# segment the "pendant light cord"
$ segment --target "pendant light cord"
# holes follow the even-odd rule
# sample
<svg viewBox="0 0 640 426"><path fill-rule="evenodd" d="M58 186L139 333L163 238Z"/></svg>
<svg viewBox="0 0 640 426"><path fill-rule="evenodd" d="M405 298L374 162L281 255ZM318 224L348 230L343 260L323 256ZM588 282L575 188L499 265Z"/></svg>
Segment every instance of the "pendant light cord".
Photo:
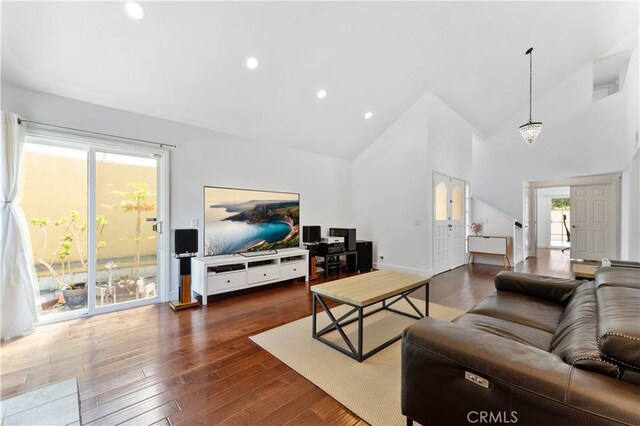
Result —
<svg viewBox="0 0 640 426"><path fill-rule="evenodd" d="M532 120L532 50L534 49L531 49L528 53L528 54L530 57L530 104L529 102L530 110L530 114L529 121L531 124Z"/></svg>
<svg viewBox="0 0 640 426"><path fill-rule="evenodd" d="M529 95L529 122L526 124L530 124L533 122L532 117L532 72L533 74L532 67L532 55L533 47L531 47L524 53L529 56L530 62Z"/></svg>

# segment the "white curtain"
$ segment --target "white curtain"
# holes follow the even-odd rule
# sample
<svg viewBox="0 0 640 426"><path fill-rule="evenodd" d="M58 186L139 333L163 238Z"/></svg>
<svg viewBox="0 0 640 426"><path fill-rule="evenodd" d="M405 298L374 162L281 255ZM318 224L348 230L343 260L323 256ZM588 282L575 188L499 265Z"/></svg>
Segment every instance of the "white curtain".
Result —
<svg viewBox="0 0 640 426"><path fill-rule="evenodd" d="M0 280L1 339L5 339L21 335L32 328L37 320L37 315L35 299L35 277L28 230L22 211L17 203L18 187L18 182L22 151L24 143L24 129L18 122L18 116L12 113L2 112L2 127L1 131L2 147L0 154Z"/></svg>

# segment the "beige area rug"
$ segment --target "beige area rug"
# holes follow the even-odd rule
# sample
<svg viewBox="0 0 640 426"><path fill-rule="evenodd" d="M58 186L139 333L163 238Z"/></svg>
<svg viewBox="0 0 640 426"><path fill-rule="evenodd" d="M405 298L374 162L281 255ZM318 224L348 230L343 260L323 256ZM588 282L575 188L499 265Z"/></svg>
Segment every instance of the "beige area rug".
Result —
<svg viewBox="0 0 640 426"><path fill-rule="evenodd" d="M312 321L310 316L250 337L253 341L326 392L368 423L374 425L404 425L406 421L401 413L400 374L401 344L400 340L361 363L312 338ZM363 343L365 352L398 334L406 327L417 320L384 311L364 318L364 332ZM445 321L450 321L465 312L430 302L430 316ZM357 321L344 328L354 347L357 343ZM337 331L322 336L346 348ZM323 311L318 314L318 330L329 324L329 319ZM330 310L336 318L348 311L349 306L341 305ZM413 311L405 300L393 305L396 309L411 312ZM413 302L422 310L425 302L412 298ZM380 305L374 305L371 310Z"/></svg>

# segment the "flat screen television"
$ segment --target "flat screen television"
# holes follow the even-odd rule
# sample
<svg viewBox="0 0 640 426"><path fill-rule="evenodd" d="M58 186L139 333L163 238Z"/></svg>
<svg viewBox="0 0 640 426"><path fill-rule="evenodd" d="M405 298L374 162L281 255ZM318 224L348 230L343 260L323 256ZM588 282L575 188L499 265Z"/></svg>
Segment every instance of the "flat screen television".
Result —
<svg viewBox="0 0 640 426"><path fill-rule="evenodd" d="M204 256L210 256L250 252L268 251L282 248L299 247L299 226L300 194L215 187L204 187Z"/></svg>

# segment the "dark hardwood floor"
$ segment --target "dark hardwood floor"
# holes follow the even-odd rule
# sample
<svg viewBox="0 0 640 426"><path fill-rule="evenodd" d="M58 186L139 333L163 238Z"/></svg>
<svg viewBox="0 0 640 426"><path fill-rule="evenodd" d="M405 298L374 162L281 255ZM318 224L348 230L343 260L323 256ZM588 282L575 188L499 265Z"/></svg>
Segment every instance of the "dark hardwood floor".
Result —
<svg viewBox="0 0 640 426"><path fill-rule="evenodd" d="M74 377L78 378L82 423L90 425L129 424L133 425L258 424L264 425L301 424L365 424L360 419L321 390L252 342L248 337L311 314L311 298L303 283L289 283L214 300L206 308L172 312L167 303L38 327L34 333L26 337L3 343L1 347L1 400L48 384ZM503 267L476 264L461 267L434 277L430 286L431 301L460 309L468 309L493 291L493 278ZM570 276L569 256L553 250L540 250L538 258L529 259L519 270L557 276Z"/></svg>

